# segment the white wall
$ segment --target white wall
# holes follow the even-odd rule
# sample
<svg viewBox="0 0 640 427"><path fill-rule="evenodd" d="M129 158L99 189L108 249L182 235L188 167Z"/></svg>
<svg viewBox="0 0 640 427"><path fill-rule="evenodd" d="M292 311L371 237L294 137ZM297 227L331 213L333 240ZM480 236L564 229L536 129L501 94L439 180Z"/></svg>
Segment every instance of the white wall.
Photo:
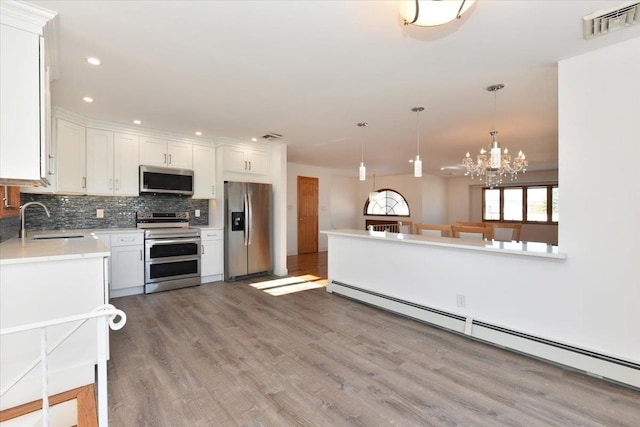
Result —
<svg viewBox="0 0 640 427"><path fill-rule="evenodd" d="M318 225L319 231L341 228L355 228L357 224L357 216L359 212L357 205L354 201L357 196L357 178L346 177L338 175L330 169L292 163L288 163L287 168L287 255L297 255L297 177L301 176L318 178L319 183L318 202L319 207L318 216ZM319 232L318 243L318 251L327 251L327 236Z"/></svg>
<svg viewBox="0 0 640 427"><path fill-rule="evenodd" d="M587 346L640 361L640 282L637 265L640 255L640 183L633 162L609 164L605 160L617 158L606 153L621 155L624 159L640 160L640 132L637 124L640 113L640 37L629 41L559 62L559 178L561 189L559 240L560 248L569 255L567 263L573 273L570 281L557 281L557 291L549 295L566 301L564 319L558 319L577 330L572 336Z"/></svg>

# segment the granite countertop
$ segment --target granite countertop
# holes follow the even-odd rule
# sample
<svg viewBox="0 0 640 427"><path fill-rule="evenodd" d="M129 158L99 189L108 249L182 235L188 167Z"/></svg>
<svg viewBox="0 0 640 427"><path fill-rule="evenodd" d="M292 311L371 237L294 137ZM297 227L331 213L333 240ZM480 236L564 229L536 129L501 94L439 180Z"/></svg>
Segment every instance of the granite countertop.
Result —
<svg viewBox="0 0 640 427"><path fill-rule="evenodd" d="M102 228L100 229L75 229L53 230L27 230L27 237L24 241L20 238L16 237L0 243L0 265L47 261L68 259L111 256L109 250L96 235L106 233L112 234L137 232L142 233L144 229L134 228ZM224 226L195 225L191 228L223 230ZM33 238L44 237L44 239L35 239ZM48 236L57 238L45 238Z"/></svg>
<svg viewBox="0 0 640 427"><path fill-rule="evenodd" d="M477 251L537 257L556 259L567 259L567 254L558 251L558 247L544 243L536 242L512 242L468 240L458 238L442 237L435 237L411 234L374 232L373 236L369 231L364 230L342 229L342 230L320 231L324 234L338 236L345 236L391 242L401 242L407 244L444 247Z"/></svg>
<svg viewBox="0 0 640 427"><path fill-rule="evenodd" d="M75 233L76 236L80 235L82 236L73 238L74 233L67 231L63 232L53 232L49 233L41 232L32 232L31 237L24 240L18 237L10 239L0 244L0 266L5 265L85 258L105 257L110 256L110 252L107 248L100 240L96 234L91 232ZM66 238L59 238L39 240L34 240L33 237L42 234L57 235L57 234L70 236Z"/></svg>

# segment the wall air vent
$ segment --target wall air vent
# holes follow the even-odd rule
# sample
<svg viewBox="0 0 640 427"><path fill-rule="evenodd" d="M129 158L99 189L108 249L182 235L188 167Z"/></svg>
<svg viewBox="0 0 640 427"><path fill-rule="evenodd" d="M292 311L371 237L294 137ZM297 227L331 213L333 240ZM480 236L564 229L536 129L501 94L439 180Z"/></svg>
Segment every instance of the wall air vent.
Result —
<svg viewBox="0 0 640 427"><path fill-rule="evenodd" d="M640 2L636 1L626 1L614 7L605 9L601 9L583 17L583 35L584 39L589 39L603 35L613 31L628 27L632 25L640 23Z"/></svg>
<svg viewBox="0 0 640 427"><path fill-rule="evenodd" d="M262 138L270 141L277 140L283 138L283 135L276 133L271 132L262 136Z"/></svg>

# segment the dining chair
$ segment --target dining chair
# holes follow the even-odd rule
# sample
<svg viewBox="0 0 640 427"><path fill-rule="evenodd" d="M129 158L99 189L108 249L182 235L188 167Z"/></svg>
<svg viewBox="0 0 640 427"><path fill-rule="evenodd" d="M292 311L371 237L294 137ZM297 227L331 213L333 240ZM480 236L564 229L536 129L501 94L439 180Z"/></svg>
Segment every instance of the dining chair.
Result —
<svg viewBox="0 0 640 427"><path fill-rule="evenodd" d="M398 229L400 233L408 234L412 234L413 232L413 225L412 221L398 221Z"/></svg>
<svg viewBox="0 0 640 427"><path fill-rule="evenodd" d="M485 227L489 224L488 223L482 222L460 221L456 221L455 225L458 226L462 226L481 227Z"/></svg>
<svg viewBox="0 0 640 427"><path fill-rule="evenodd" d="M426 224L416 224L416 234L428 236L443 237L452 237L451 225L447 224L446 225Z"/></svg>
<svg viewBox="0 0 640 427"><path fill-rule="evenodd" d="M458 238L470 240L493 240L493 229L489 226L483 227L463 226L459 226L455 225L451 227L454 238Z"/></svg>
<svg viewBox="0 0 640 427"><path fill-rule="evenodd" d="M521 232L522 224L498 223L493 223L491 224L493 231L493 239L499 241L514 241L519 242Z"/></svg>

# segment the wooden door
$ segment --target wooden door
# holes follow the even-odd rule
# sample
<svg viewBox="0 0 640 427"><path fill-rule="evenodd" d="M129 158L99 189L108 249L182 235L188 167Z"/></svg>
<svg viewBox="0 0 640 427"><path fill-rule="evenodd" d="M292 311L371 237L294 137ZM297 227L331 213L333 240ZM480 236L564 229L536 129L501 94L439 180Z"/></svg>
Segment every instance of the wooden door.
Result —
<svg viewBox="0 0 640 427"><path fill-rule="evenodd" d="M298 218L298 254L313 253L318 252L318 178L304 177L298 175L297 182Z"/></svg>
<svg viewBox="0 0 640 427"><path fill-rule="evenodd" d="M0 186L0 194L1 198L0 205L0 218L5 218L19 216L20 212L19 208L21 200L20 199L20 187L16 186Z"/></svg>

